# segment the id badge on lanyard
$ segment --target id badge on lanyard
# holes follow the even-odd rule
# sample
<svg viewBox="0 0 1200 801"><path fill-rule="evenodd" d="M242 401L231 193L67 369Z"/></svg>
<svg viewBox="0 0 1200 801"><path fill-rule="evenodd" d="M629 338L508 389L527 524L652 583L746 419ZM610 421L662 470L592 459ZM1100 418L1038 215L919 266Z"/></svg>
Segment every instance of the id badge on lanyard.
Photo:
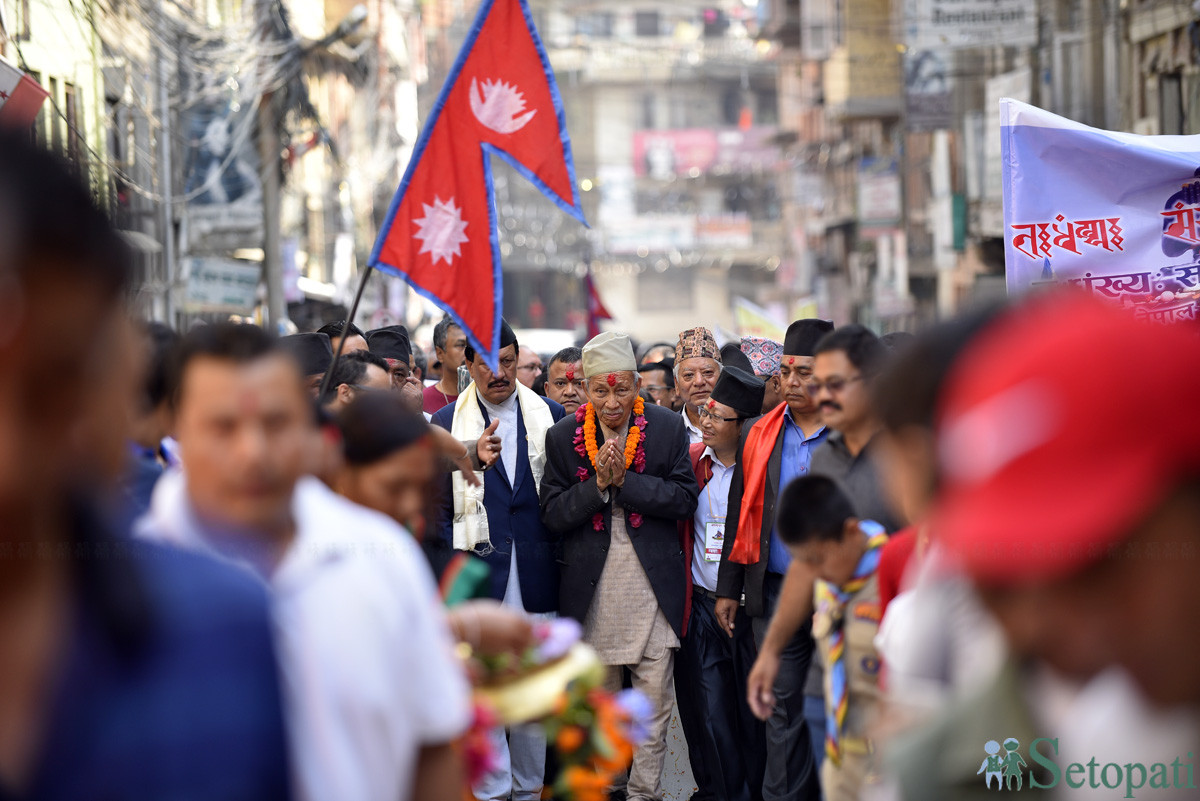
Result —
<svg viewBox="0 0 1200 801"><path fill-rule="evenodd" d="M725 522L724 519L705 523L705 548L704 557L706 562L713 563L720 562L724 546Z"/></svg>

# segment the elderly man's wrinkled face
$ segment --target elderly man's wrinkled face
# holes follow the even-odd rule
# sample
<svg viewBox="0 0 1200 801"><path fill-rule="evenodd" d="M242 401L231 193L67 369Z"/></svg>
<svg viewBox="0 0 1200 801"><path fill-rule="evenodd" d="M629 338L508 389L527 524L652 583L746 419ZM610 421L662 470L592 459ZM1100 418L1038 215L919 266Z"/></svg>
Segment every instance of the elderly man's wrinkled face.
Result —
<svg viewBox="0 0 1200 801"><path fill-rule="evenodd" d="M720 374L721 366L715 359L703 357L694 357L683 360L676 365L676 389L689 407L694 410L698 409L708 398Z"/></svg>
<svg viewBox="0 0 1200 801"><path fill-rule="evenodd" d="M629 418L637 399L640 381L637 373L630 371L596 375L587 380L587 395L595 410L601 424L613 431L619 431Z"/></svg>

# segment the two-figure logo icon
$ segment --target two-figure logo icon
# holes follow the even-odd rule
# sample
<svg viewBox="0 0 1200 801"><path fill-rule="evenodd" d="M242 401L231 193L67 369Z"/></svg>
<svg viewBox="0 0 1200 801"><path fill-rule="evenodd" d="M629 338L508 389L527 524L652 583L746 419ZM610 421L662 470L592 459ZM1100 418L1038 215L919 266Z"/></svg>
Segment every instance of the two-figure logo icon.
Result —
<svg viewBox="0 0 1200 801"><path fill-rule="evenodd" d="M986 756L976 774L985 774L985 786L991 790L992 778L996 779L997 789L1013 789L1014 778L1016 783L1016 790L1022 789L1023 777L1022 770L1027 764L1019 752L1020 742L1014 738L1009 738L1004 741L1002 754L1001 744L994 740L987 741L984 746Z"/></svg>

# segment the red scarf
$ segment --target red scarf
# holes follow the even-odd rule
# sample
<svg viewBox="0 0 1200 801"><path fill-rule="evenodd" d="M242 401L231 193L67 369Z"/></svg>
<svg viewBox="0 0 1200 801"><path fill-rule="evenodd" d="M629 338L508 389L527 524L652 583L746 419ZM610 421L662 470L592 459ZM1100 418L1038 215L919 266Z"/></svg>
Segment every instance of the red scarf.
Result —
<svg viewBox="0 0 1200 801"><path fill-rule="evenodd" d="M736 538L729 557L732 562L748 565L758 564L760 558L761 530L763 521L765 484L769 461L777 440L783 428L787 404L782 402L750 429L743 449L741 461L743 467L744 487Z"/></svg>

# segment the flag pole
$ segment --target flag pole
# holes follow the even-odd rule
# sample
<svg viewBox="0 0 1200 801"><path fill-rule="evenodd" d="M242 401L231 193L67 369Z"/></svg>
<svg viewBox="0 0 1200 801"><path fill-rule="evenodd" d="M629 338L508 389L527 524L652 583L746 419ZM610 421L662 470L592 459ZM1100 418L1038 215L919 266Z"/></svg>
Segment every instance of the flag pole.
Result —
<svg viewBox="0 0 1200 801"><path fill-rule="evenodd" d="M359 306L368 280L374 269L372 265L367 264L350 309L346 318L345 325L334 355L322 381L318 397L318 403L322 402L329 387L334 369L343 351L345 341L347 337L347 330L355 317Z"/></svg>

